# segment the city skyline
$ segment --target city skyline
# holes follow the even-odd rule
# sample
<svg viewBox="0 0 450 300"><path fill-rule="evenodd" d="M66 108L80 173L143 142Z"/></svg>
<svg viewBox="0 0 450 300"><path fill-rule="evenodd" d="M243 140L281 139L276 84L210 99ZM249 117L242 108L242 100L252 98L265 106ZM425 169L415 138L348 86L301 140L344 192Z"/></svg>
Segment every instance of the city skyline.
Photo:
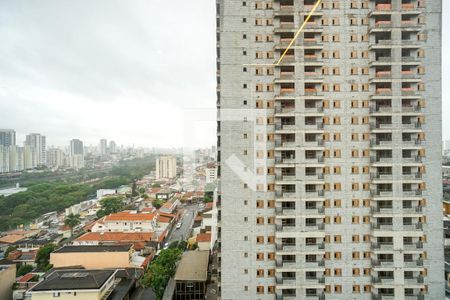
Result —
<svg viewBox="0 0 450 300"><path fill-rule="evenodd" d="M215 62L214 2L203 0L190 3L179 1L171 2L155 1L162 12L151 18L145 18L152 6L143 1L128 3L98 1L90 4L94 9L86 10L81 3L45 1L38 3L26 3L22 1L11 1L3 4L0 16L5 25L0 31L0 36L4 42L0 47L0 53L7 58L0 63L0 127L15 127L20 140L31 128L52 138L47 144L62 145L73 137L83 139L87 145L94 144L101 138L111 136L125 144L147 147L158 146L171 147L190 146L194 147L214 144L215 119ZM207 129L198 134L196 141L185 139L184 123L185 109L206 109ZM443 49L450 48L450 4L443 2ZM443 82L450 82L450 57L443 55ZM165 114L170 111L172 118L164 133L159 130L167 121ZM443 115L450 115L450 101L443 101ZM58 17L56 12L65 11L68 6L74 13L65 13L65 18ZM115 40L123 36L129 45L116 45ZM443 88L443 99L450 99L450 90ZM443 128L450 128L450 119L443 117ZM443 140L450 140L450 130L443 130ZM176 20L191 26L178 26L169 20ZM177 38L168 38L167 33L178 32ZM55 44L55 50L47 48L46 43ZM115 17L122 14L133 17L124 19ZM101 10L107 5L107 15ZM109 117L97 117L108 112ZM33 26L35 30L29 30L28 25ZM79 15L85 16L80 22ZM127 120L120 123L116 119ZM63 58L59 53L65 53Z"/></svg>

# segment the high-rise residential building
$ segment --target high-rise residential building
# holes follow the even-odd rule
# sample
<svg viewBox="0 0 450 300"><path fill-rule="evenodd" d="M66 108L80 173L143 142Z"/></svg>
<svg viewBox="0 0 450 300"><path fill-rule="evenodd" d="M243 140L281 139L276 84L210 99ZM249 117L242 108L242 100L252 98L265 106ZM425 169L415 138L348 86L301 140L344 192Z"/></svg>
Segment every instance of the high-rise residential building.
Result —
<svg viewBox="0 0 450 300"><path fill-rule="evenodd" d="M219 292L223 299L444 299L441 185L441 1L405 0L353 0L341 1L323 0L315 11L310 14L317 0L233 1L217 0L218 119L218 150L220 189L218 202L220 263ZM308 15L303 31L293 40Z"/></svg>
<svg viewBox="0 0 450 300"><path fill-rule="evenodd" d="M109 153L116 153L117 151L117 149L115 141L110 141L109 144Z"/></svg>
<svg viewBox="0 0 450 300"><path fill-rule="evenodd" d="M70 155L84 155L84 150L83 143L81 140L77 139L72 139L70 142Z"/></svg>
<svg viewBox="0 0 450 300"><path fill-rule="evenodd" d="M101 139L100 142L99 147L101 156L103 156L107 155L107 139Z"/></svg>
<svg viewBox="0 0 450 300"><path fill-rule="evenodd" d="M10 164L9 151L9 147L8 147L1 145L0 146L0 173L6 173L10 172Z"/></svg>
<svg viewBox="0 0 450 300"><path fill-rule="evenodd" d="M32 146L25 144L24 147L24 168L27 169L32 169L37 167L38 165L38 153L37 149L33 146Z"/></svg>
<svg viewBox="0 0 450 300"><path fill-rule="evenodd" d="M172 156L160 156L156 161L156 178L160 179L161 178L166 178L170 179L176 177L176 158Z"/></svg>
<svg viewBox="0 0 450 300"><path fill-rule="evenodd" d="M37 157L37 165L46 165L46 160L47 162L46 155L46 137L38 133L31 133L26 136L25 146L26 145L28 145L35 148L36 149Z"/></svg>
<svg viewBox="0 0 450 300"><path fill-rule="evenodd" d="M57 148L51 148L47 150L47 166L54 168L59 168L65 166L65 155L63 151L61 149Z"/></svg>
<svg viewBox="0 0 450 300"><path fill-rule="evenodd" d="M0 145L5 146L15 146L16 144L16 133L14 130L10 129L0 129Z"/></svg>
<svg viewBox="0 0 450 300"><path fill-rule="evenodd" d="M16 172L23 171L25 167L24 162L24 147L14 146L10 146L8 147L9 151L9 164L10 172Z"/></svg>

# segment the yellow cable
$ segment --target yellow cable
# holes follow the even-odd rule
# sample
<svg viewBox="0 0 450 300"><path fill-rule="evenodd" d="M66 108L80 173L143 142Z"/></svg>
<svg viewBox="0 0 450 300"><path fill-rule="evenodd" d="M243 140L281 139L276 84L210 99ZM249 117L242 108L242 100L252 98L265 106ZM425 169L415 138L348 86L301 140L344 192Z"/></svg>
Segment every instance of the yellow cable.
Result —
<svg viewBox="0 0 450 300"><path fill-rule="evenodd" d="M311 10L301 26L299 30L298 30L286 49L281 56L276 64L277 65L279 65L286 54L290 48L294 43L299 35L303 30L303 29L310 18L321 2L323 0L318 0Z"/></svg>

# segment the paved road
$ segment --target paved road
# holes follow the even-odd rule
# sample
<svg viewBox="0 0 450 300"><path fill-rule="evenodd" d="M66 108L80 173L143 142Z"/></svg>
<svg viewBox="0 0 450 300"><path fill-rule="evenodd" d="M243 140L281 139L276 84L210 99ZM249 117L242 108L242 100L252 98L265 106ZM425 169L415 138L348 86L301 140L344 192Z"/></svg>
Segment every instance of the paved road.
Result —
<svg viewBox="0 0 450 300"><path fill-rule="evenodd" d="M185 211L181 219L182 225L182 227L178 229L174 228L173 227L172 233L171 233L167 242L169 243L176 240L185 240L187 239L193 224L194 218L196 216L198 208L198 204L194 204L184 207Z"/></svg>

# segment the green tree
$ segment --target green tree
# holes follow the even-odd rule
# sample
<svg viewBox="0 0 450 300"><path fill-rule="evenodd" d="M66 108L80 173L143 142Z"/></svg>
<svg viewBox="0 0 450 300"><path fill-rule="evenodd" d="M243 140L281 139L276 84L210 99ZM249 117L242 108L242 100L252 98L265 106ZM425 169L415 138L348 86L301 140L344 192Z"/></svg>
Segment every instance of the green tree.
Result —
<svg viewBox="0 0 450 300"><path fill-rule="evenodd" d="M109 196L111 197L106 197L101 200L100 203L102 207L97 213L97 217L100 218L107 215L114 213L116 213L123 210L124 208L123 198L121 197Z"/></svg>
<svg viewBox="0 0 450 300"><path fill-rule="evenodd" d="M136 180L133 180L132 187L132 197L136 197L140 195L139 194L137 190Z"/></svg>
<svg viewBox="0 0 450 300"><path fill-rule="evenodd" d="M161 186L161 184L157 182L156 182L152 184L152 188L160 188Z"/></svg>
<svg viewBox="0 0 450 300"><path fill-rule="evenodd" d="M11 245L12 246L8 246L5 252L4 257L6 258L9 254L11 252L17 249L18 247L19 246L15 246Z"/></svg>
<svg viewBox="0 0 450 300"><path fill-rule="evenodd" d="M174 276L176 269L176 262L180 259L182 254L182 250L178 248L169 248L161 251L159 256L153 261L142 278L140 283L145 287L151 287L155 293L158 300L163 298L164 293L165 289L170 277Z"/></svg>
<svg viewBox="0 0 450 300"><path fill-rule="evenodd" d="M33 270L33 266L25 264L21 266L20 266L17 271L17 277L22 276L32 271Z"/></svg>
<svg viewBox="0 0 450 300"><path fill-rule="evenodd" d="M146 189L144 187L140 187L142 188L139 188L139 192L141 195L145 194Z"/></svg>
<svg viewBox="0 0 450 300"><path fill-rule="evenodd" d="M152 203L153 207L156 207L154 208L159 209L165 202L163 200L159 199L155 200Z"/></svg>
<svg viewBox="0 0 450 300"><path fill-rule="evenodd" d="M70 227L71 233L71 237L73 233L73 228L80 224L80 216L79 214L75 215L72 213L65 217L64 224L69 227Z"/></svg>
<svg viewBox="0 0 450 300"><path fill-rule="evenodd" d="M52 267L49 262L50 257L50 253L54 251L56 249L56 245L52 243L48 244L47 244L39 249L36 255L35 263L37 264L37 269L44 272L48 270Z"/></svg>

